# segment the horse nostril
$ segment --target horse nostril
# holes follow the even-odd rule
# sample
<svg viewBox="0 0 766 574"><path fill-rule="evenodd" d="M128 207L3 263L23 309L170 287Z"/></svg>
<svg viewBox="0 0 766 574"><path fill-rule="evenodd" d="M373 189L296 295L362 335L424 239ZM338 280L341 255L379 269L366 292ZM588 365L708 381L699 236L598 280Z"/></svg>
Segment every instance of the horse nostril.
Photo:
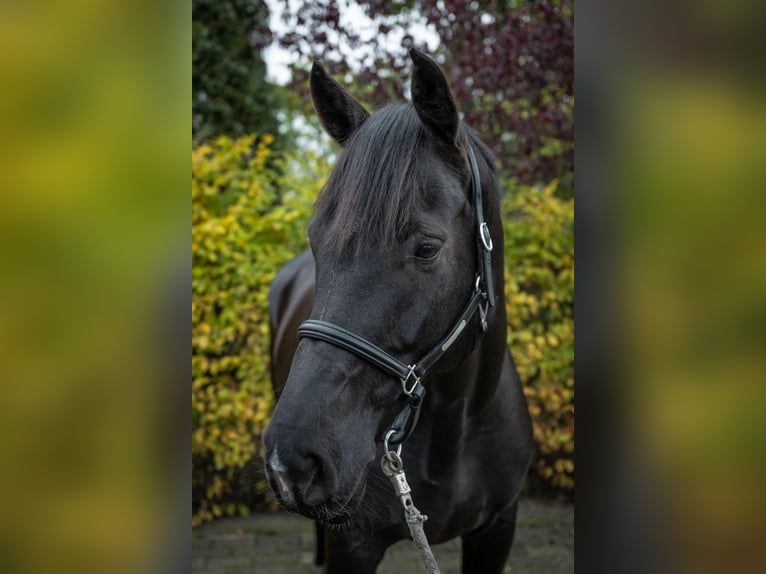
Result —
<svg viewBox="0 0 766 574"><path fill-rule="evenodd" d="M317 505L327 501L331 494L334 487L334 481L328 481L328 476L332 476L331 472L328 473L328 466L322 457L314 453L310 453L305 456L308 472L303 493L302 493L304 503L310 506Z"/></svg>
<svg viewBox="0 0 766 574"><path fill-rule="evenodd" d="M308 506L313 506L326 502L331 495L335 487L335 474L331 467L321 455L313 452L290 451L286 449L281 451L275 448L273 452L266 462L272 485L278 492L283 502L288 506L298 503Z"/></svg>

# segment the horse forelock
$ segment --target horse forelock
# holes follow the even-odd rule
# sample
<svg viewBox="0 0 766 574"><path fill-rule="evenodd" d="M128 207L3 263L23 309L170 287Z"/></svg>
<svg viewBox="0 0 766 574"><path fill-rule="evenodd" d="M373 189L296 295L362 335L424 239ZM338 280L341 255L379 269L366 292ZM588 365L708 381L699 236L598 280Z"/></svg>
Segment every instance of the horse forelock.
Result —
<svg viewBox="0 0 766 574"><path fill-rule="evenodd" d="M429 171L436 169L458 169L445 162L443 166L435 165L424 152L432 137L420 121L412 105L407 102L399 102L386 106L371 116L346 143L344 150L319 196L313 225L322 225L328 245L338 253L358 253L363 245L375 246L384 251L396 244L396 239L402 235L413 213L425 208L428 188Z"/></svg>

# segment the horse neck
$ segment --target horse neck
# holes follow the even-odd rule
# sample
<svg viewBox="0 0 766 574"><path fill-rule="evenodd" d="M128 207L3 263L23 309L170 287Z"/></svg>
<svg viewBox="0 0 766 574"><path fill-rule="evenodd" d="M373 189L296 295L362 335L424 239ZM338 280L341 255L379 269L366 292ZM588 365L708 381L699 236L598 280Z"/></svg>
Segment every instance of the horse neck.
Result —
<svg viewBox="0 0 766 574"><path fill-rule="evenodd" d="M421 459L425 476L438 477L451 466L462 451L462 446L475 428L477 421L493 417L493 405L497 405L496 398L499 388L506 352L505 341L504 309L490 324L487 332L478 347L454 370L439 374L427 382L428 392L427 399L422 408L426 410L420 417L419 429L427 439Z"/></svg>

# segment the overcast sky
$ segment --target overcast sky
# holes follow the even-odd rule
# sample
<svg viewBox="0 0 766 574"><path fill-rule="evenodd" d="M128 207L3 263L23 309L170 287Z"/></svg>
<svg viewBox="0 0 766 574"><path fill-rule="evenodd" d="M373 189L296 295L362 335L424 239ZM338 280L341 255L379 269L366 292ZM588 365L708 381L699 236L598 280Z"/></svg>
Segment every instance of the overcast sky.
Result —
<svg viewBox="0 0 766 574"><path fill-rule="evenodd" d="M392 46L400 46L407 31L420 42L425 42L431 52L437 48L439 41L438 36L434 30L427 26L424 19L407 29L395 26L387 35L381 35L378 31L378 25L369 18L354 0L339 0L338 4L341 24L352 28L359 34L363 41L369 41L371 48L353 49L344 44L340 44L340 50L345 56L351 68L367 59L372 57L372 45L381 43ZM295 54L278 46L275 42L263 52L263 56L267 66L267 80L284 86L291 78L288 66L297 59ZM272 31L287 31L282 17L283 2L276 0L266 0L270 11L270 27ZM298 0L288 0L293 14L297 8Z"/></svg>

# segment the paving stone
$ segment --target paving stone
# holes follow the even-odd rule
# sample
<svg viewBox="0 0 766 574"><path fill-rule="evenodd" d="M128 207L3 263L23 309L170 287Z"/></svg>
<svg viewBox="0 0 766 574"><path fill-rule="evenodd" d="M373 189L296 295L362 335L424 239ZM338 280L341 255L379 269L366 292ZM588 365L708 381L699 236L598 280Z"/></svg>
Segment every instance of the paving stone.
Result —
<svg viewBox="0 0 766 574"><path fill-rule="evenodd" d="M258 514L249 517L220 519L195 529L192 536L192 574L317 574L321 571L313 565L314 547L314 527L311 521L295 516L282 513ZM572 574L574 567L574 510L572 504L533 499L523 499L520 503L516 538L506 572L523 574ZM411 541L401 541L389 549L383 562L378 569L378 574L422 574L423 570L416 551ZM433 550L443 574L460 574L460 540L434 546Z"/></svg>

